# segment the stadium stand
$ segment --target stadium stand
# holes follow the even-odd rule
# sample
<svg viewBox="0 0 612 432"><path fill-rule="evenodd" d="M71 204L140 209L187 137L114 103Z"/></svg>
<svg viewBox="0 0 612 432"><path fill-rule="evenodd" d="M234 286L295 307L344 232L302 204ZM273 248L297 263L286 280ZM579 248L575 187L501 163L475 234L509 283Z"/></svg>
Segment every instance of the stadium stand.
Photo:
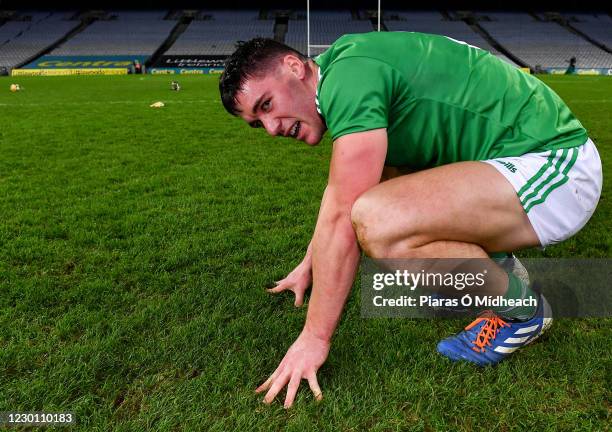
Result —
<svg viewBox="0 0 612 432"><path fill-rule="evenodd" d="M94 22L83 31L51 52L50 55L131 55L151 55L167 37L176 23L175 21L165 20L166 11L140 12L120 11L122 12L110 12L107 20L99 20Z"/></svg>
<svg viewBox="0 0 612 432"><path fill-rule="evenodd" d="M258 36L272 38L274 27L274 19L259 20L259 12L255 10L247 11L239 11L219 10L201 14L203 20L194 20L169 49L165 54L174 55L185 55L189 54L196 55L229 55L235 50L236 42L248 40Z"/></svg>
<svg viewBox="0 0 612 432"><path fill-rule="evenodd" d="M497 50L467 24L463 21L459 20L454 21L446 19L440 13L434 12L410 12L391 10L383 13L383 18L386 26L389 31L410 31L443 35L461 41L488 51L507 62L516 66L513 62L502 53Z"/></svg>
<svg viewBox="0 0 612 432"><path fill-rule="evenodd" d="M612 16L605 14L564 14L564 17L569 21L571 25L595 40L605 45L610 49L612 49Z"/></svg>
<svg viewBox="0 0 612 432"><path fill-rule="evenodd" d="M310 11L310 41L311 45L330 45L337 39L344 34L351 33L361 33L375 31L369 20L353 20L349 11ZM288 30L284 40L286 44L303 53L307 53L307 24L306 20L298 19L300 20L289 20L288 25ZM320 48L311 50L311 55L318 53L324 50Z"/></svg>
<svg viewBox="0 0 612 432"><path fill-rule="evenodd" d="M62 37L80 23L76 21L69 21L70 13L35 12L37 13L22 13L19 18L24 21L9 21L0 27L0 67L10 70L20 64L35 56L40 52Z"/></svg>
<svg viewBox="0 0 612 432"><path fill-rule="evenodd" d="M483 13L491 21L480 19L479 24L502 45L526 63L533 67L539 66L543 68L563 68L568 66L568 59L573 56L578 59L577 67L584 68L607 68L612 67L612 55L606 52L577 35L572 33L557 23L538 20L533 16L525 13Z"/></svg>
<svg viewBox="0 0 612 432"><path fill-rule="evenodd" d="M280 12L252 10L127 11L91 11L84 13L21 12L2 15L0 30L0 71L8 71L42 54L57 56L95 56L118 55L149 56L149 60L165 55L197 55L225 57L233 52L237 42L259 36L281 40L303 53L307 53L307 24L304 10L284 10ZM535 68L567 68L570 57L577 57L577 68L612 68L612 19L608 14L565 13L520 13L452 11L434 12L419 12L399 10L383 10L382 22L383 30L394 31L411 31L439 34L479 47L508 62L517 65L508 56L520 63ZM376 11L320 10L310 12L310 44L328 46L343 34L375 31ZM319 54L325 48L312 48L311 55Z"/></svg>

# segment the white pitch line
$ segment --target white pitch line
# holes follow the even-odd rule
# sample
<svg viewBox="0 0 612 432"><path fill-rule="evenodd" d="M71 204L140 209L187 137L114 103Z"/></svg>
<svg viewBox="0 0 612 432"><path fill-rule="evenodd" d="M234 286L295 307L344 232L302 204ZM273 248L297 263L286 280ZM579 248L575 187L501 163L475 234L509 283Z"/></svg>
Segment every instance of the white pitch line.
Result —
<svg viewBox="0 0 612 432"><path fill-rule="evenodd" d="M579 99L577 100L573 100L569 103L581 103L585 102L592 103L608 103L612 102L612 99Z"/></svg>
<svg viewBox="0 0 612 432"><path fill-rule="evenodd" d="M29 103L0 103L0 106L20 107L31 106L53 106L57 105L72 106L93 105L116 104L136 104L149 105L153 102L151 100L145 101L139 101L119 100L117 101L98 101L68 102ZM178 100L174 101L163 102L167 105L178 104L218 103L222 102L219 100ZM611 103L612 99L578 99L570 101L570 103Z"/></svg>
<svg viewBox="0 0 612 432"><path fill-rule="evenodd" d="M92 102L94 101L72 102L59 102L37 103L0 103L0 106L9 106L13 107L30 106L50 106L61 105L72 106L93 105L116 104L140 104L148 106L153 102L152 100L144 101L130 101L126 100L124 101L100 101ZM178 104L216 103L220 103L220 100L179 100L175 101L171 101L163 102L167 105Z"/></svg>

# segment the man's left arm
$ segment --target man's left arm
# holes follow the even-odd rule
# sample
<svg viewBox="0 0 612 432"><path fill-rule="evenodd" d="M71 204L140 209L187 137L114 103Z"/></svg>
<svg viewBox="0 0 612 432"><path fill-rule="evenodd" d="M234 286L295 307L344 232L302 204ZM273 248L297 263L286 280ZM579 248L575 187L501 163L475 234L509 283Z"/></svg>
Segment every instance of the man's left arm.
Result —
<svg viewBox="0 0 612 432"><path fill-rule="evenodd" d="M315 373L326 360L333 334L337 326L346 300L353 284L359 260L359 248L351 220L352 205L362 193L379 183L384 164L387 147L386 129L376 129L371 131L349 134L341 137L334 142L326 198L320 210L313 238L313 286L305 325L301 334L290 348L276 370L265 383L258 388L257 392L268 390L263 402L271 403L279 392L288 384L284 407L291 407L302 378L307 380L316 398L321 399L321 393Z"/></svg>

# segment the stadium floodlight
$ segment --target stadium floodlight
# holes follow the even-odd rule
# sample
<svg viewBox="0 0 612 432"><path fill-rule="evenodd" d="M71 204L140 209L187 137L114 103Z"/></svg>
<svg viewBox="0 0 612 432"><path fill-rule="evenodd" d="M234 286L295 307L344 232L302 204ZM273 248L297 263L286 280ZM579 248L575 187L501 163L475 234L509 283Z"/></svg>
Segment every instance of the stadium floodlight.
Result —
<svg viewBox="0 0 612 432"><path fill-rule="evenodd" d="M331 45L320 45L310 43L310 0L307 0L307 18L306 16L307 24L307 57L311 57L311 48L327 48ZM380 32L381 30L381 0L378 0L377 7L377 31Z"/></svg>

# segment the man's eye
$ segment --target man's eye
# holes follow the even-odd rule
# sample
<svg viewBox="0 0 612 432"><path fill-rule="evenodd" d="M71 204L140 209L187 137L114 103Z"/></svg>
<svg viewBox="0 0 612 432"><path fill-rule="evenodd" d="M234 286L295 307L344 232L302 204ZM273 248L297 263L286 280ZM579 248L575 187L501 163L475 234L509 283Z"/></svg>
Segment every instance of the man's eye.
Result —
<svg viewBox="0 0 612 432"><path fill-rule="evenodd" d="M271 105L270 100L266 100L268 101L263 102L261 107L263 111L268 111Z"/></svg>

